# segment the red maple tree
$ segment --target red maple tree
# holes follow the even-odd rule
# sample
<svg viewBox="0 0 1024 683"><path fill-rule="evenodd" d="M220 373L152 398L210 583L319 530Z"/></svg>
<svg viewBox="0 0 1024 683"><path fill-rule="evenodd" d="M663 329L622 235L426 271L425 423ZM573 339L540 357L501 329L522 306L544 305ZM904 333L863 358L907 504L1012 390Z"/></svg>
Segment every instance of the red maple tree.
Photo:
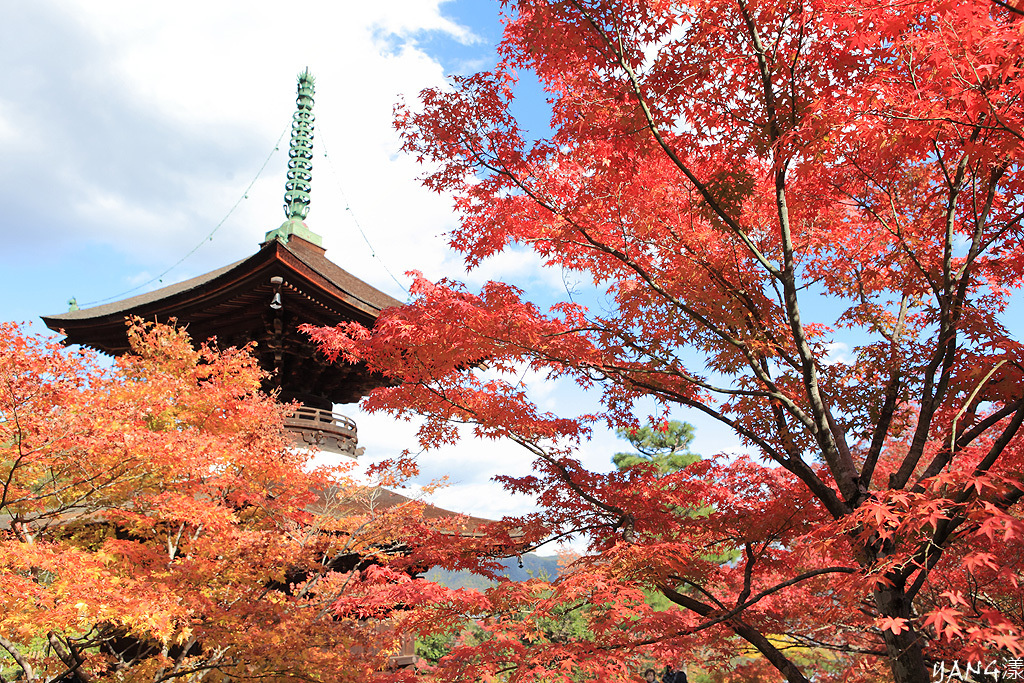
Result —
<svg viewBox="0 0 1024 683"><path fill-rule="evenodd" d="M369 397L369 408L426 415L421 440L429 447L458 437L454 422L472 423L480 437L514 439L537 458L534 476L503 479L508 489L535 494L545 513L518 523L530 539L589 533L590 553L554 586L510 586L490 592L492 639L452 651L439 676L509 672L564 680L581 669L605 676L624 675L630 659L655 651L754 671L773 666L787 681L885 679L925 683L933 666L956 661L994 667L1024 656L1020 587L1022 462L1022 347L999 320L1024 277L1021 71L1024 27L1013 8L987 1L759 0L511 0L497 67L422 93L422 107L397 109L406 149L428 165L427 186L454 195L461 220L450 241L471 269L502 250L524 247L591 284L602 305L585 307L586 293L541 311L515 285L491 282L474 294L458 283L416 280L413 304L385 312L371 332L354 326L315 332L325 349L402 381ZM702 413L732 428L757 456L706 460L659 479L651 470L589 472L574 454L595 423L635 427L634 405L644 397ZM589 415L556 415L539 410L517 378L524 366L600 394L603 407ZM530 141L511 114L518 72L537 75L553 108L549 136ZM544 616L575 603L590 605L591 642L553 642L515 612ZM655 612L643 598L642 590L657 590L680 608ZM839 658L832 668L793 655L799 646ZM836 341L852 346L849 360L834 353Z"/></svg>

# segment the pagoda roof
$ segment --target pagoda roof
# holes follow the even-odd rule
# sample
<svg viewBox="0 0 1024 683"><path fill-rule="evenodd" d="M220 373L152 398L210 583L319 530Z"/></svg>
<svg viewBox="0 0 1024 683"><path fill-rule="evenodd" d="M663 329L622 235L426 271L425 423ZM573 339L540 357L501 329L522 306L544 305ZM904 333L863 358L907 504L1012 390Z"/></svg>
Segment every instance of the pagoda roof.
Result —
<svg viewBox="0 0 1024 683"><path fill-rule="evenodd" d="M214 316L213 308L235 300L244 291L265 290L267 303L274 293L269 278L296 276L306 285L311 286L324 296L324 304L357 318L374 320L383 308L401 305L400 301L362 281L325 257L325 250L294 236L287 244L275 239L265 243L256 254L196 277L130 298L98 306L41 317L49 328L66 334L68 343L81 344L115 355L128 351L124 319L130 316L166 320L172 316L192 327L205 327L200 319ZM198 316L196 321L181 317L183 307L205 307L208 316Z"/></svg>
<svg viewBox="0 0 1024 683"><path fill-rule="evenodd" d="M254 340L258 344L255 353L263 367L276 376L271 384L280 388L285 399L295 398L314 405L316 397L341 404L355 401L385 380L342 362L330 364L297 328L302 324L333 326L343 322L356 322L371 328L382 309L403 303L352 275L325 257L324 249L293 234L287 240L269 239L254 255L192 279L120 301L42 318L47 326L66 335L65 343L84 345L115 356L129 351L126 318L137 316L145 320L167 322L175 319L197 342L216 337L219 347L242 346ZM330 407L322 400L320 407Z"/></svg>
<svg viewBox="0 0 1024 683"><path fill-rule="evenodd" d="M373 509L382 510L390 510L414 504L423 506L420 513L423 520L435 522L439 520L448 520L452 523L442 528L444 532L467 537L482 536L481 527L494 523L494 520L472 516L448 510L410 498L395 491L382 487L371 487L359 491L358 495L346 498L336 498L336 491L322 491L318 493L318 501L309 508L310 512L345 517L350 515L369 514Z"/></svg>

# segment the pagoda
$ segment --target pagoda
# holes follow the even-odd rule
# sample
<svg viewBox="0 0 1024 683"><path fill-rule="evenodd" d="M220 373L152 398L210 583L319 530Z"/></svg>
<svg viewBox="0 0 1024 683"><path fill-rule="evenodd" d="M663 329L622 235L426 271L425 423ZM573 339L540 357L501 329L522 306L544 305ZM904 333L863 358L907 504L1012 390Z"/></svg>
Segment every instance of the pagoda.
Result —
<svg viewBox="0 0 1024 683"><path fill-rule="evenodd" d="M129 351L125 319L135 317L185 326L194 340L215 339L219 347L243 346L255 341L254 355L268 375L263 389L276 393L282 402L298 401L302 406L287 417L286 426L302 444L354 456L359 454L355 422L333 411L334 404L353 403L387 381L360 364L331 363L298 327L303 324L330 326L353 321L372 328L382 310L402 303L364 282L326 258L321 236L311 231L304 221L309 211L312 171L314 79L307 68L298 78L296 109L292 122L284 206L286 220L280 227L267 233L256 254L200 276L141 295L108 304L42 317L47 326L66 335L65 343L87 346L115 356Z"/></svg>

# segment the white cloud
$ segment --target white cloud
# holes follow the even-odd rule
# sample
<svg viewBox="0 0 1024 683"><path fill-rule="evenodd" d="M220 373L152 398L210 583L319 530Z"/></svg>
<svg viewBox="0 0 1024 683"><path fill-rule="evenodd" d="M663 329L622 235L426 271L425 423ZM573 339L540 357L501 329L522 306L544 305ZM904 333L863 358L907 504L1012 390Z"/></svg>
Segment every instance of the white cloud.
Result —
<svg viewBox="0 0 1024 683"><path fill-rule="evenodd" d="M5 207L5 259L51 263L63 252L82 265L73 281L58 286L79 294L81 304L142 285L148 290L197 275L253 253L266 232L281 224L288 134L243 200L242 196L292 119L297 74L308 66L316 77L313 195L308 225L323 236L328 256L355 275L399 297L404 296L383 266L404 281L403 271L417 269L435 279L464 272L442 236L456 226L450 200L421 187L422 168L400 151L401 141L392 124L394 104L403 96L413 101L420 90L445 84L443 66L420 47L419 39L438 35L466 45L478 40L470 30L444 17L441 0L391 0L374 4L316 0L298 5L261 0L240 4L187 0L168 6L122 0L42 0L4 8L5 39L0 44L0 140L6 163L0 170L0 201ZM489 478L499 471L529 472L529 459L516 446L468 441L458 447L423 455L424 480L453 473L452 486L437 495L436 504L477 515L500 516L518 508ZM414 425L397 424L388 417L357 415L369 462L415 446ZM82 271L90 269L117 282L101 294L83 294ZM158 282L150 282L198 245L196 253ZM533 268L520 257L505 272ZM61 278L38 268L40 284Z"/></svg>
<svg viewBox="0 0 1024 683"><path fill-rule="evenodd" d="M471 285L481 285L488 281L502 281L513 282L527 290L538 286L555 291L564 290L562 271L558 268L545 266L543 258L533 250L520 245L507 246L501 253L483 261L478 267L462 276L462 280Z"/></svg>
<svg viewBox="0 0 1024 683"><path fill-rule="evenodd" d="M187 0L170 8L140 2L38 2L5 13L9 39L0 50L5 69L0 78L0 141L4 141L6 171L0 171L1 197L19 219L38 227L33 235L13 234L14 246L70 249L77 242L100 242L159 273L204 239L244 191L294 113L295 75L308 65L317 78L315 150L311 228L323 235L332 257L354 273L394 294L401 294L380 264L397 274L416 267L437 278L453 270L442 235L455 225L449 200L424 190L419 183L420 168L399 152L400 140L392 125L392 107L399 98L445 82L442 66L416 46L416 36L435 31L464 44L476 39L470 31L443 16L437 0L395 0L385 3L308 2L298 6L276 2L222 3ZM287 135L256 185L209 245L204 245L186 266L201 273L252 252L264 233L281 223ZM373 259L351 217L357 217L381 260ZM186 273L175 271L168 279L182 279ZM330 159L322 157L328 141Z"/></svg>
<svg viewBox="0 0 1024 683"><path fill-rule="evenodd" d="M848 364L852 363L854 359L848 344L843 342L830 342L825 345L826 354L822 361L823 366L838 363Z"/></svg>
<svg viewBox="0 0 1024 683"><path fill-rule="evenodd" d="M15 118L10 106L0 101L0 144L7 148L16 144L18 136L16 127L14 122Z"/></svg>
<svg viewBox="0 0 1024 683"><path fill-rule="evenodd" d="M492 479L497 475L525 476L532 473L533 458L525 449L509 441L480 440L472 438L469 427L460 428L462 438L456 445L423 452L419 448L416 437L419 420L407 422L379 413L366 413L354 405L337 406L337 410L355 419L358 425L360 445L365 448L365 454L360 459L365 466L399 454L405 448L416 454L421 472L415 483L425 484L447 476L447 485L428 497L427 501L453 511L496 519L506 515L524 514L536 508L531 498L507 493ZM537 371L525 370L521 374L530 386L537 386L531 393L541 399L541 404L552 402L563 411L585 408L586 397L580 395L579 389L570 383L546 381ZM610 455L624 446L611 431L598 427L592 439L581 445L578 456L587 468L599 471L608 471L612 468Z"/></svg>
<svg viewBox="0 0 1024 683"><path fill-rule="evenodd" d="M423 498L428 502L451 511L493 519L529 511L534 508L533 501L523 496L513 496L491 479L498 474L527 475L531 470L530 456L518 446L509 442L473 440L468 429L463 429L463 439L456 445L421 453L415 433L421 421L415 419L408 423L380 413L366 413L354 405L335 408L356 420L359 431L359 442L366 452L358 459L362 470L385 459L398 456L404 448L417 455L421 473L403 493L412 497L419 495L421 486L434 483L445 477L447 484Z"/></svg>
<svg viewBox="0 0 1024 683"><path fill-rule="evenodd" d="M431 503L448 510L493 520L497 520L507 516L518 516L534 511L536 506L532 498L521 495L513 495L502 489L495 482L479 482L468 484L456 484L440 489L428 498Z"/></svg>

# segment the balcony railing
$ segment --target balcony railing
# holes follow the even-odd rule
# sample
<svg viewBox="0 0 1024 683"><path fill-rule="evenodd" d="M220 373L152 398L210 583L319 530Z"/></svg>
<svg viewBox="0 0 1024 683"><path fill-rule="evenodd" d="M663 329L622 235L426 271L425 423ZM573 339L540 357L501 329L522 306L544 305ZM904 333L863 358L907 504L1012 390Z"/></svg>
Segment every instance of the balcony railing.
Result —
<svg viewBox="0 0 1024 683"><path fill-rule="evenodd" d="M296 436L297 445L317 448L321 450L357 457L362 454L363 449L357 447L357 425L352 419L332 411L302 406L285 416L285 428Z"/></svg>
<svg viewBox="0 0 1024 683"><path fill-rule="evenodd" d="M410 633L401 633L399 637L399 649L388 656L388 669L404 669L415 665L419 659L415 652L416 637ZM391 628L389 620L382 621L360 620L362 624L370 626L373 632L371 638L387 631ZM353 654L366 654L367 648L361 645L354 645L349 648Z"/></svg>

